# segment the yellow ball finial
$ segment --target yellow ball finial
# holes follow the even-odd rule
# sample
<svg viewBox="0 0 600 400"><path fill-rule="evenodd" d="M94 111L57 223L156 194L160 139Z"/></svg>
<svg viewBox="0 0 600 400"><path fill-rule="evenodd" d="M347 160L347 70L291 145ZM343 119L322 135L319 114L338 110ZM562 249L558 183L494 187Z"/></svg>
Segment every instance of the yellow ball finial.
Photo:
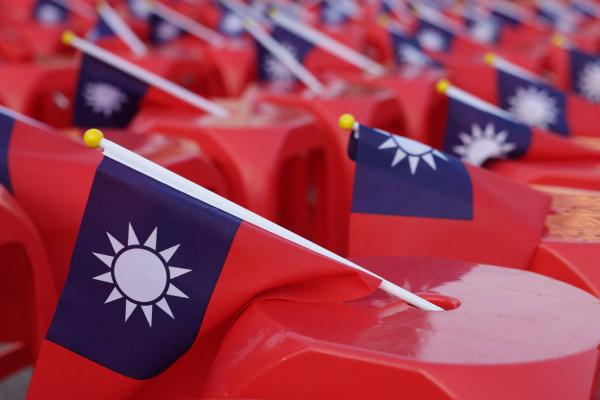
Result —
<svg viewBox="0 0 600 400"><path fill-rule="evenodd" d="M101 141L104 137L103 133L98 129L90 129L85 132L84 137L84 142L87 146L91 148L95 148L99 147Z"/></svg>
<svg viewBox="0 0 600 400"><path fill-rule="evenodd" d="M450 82L446 79L441 79L436 85L436 90L440 93L444 95L450 86Z"/></svg>
<svg viewBox="0 0 600 400"><path fill-rule="evenodd" d="M492 65L496 59L497 57L497 55L493 52L489 52L485 54L484 58L484 62L489 65Z"/></svg>
<svg viewBox="0 0 600 400"><path fill-rule="evenodd" d="M341 129L348 130L353 130L354 128L355 123L355 119L353 115L347 113L342 115L341 115L338 122Z"/></svg>
<svg viewBox="0 0 600 400"><path fill-rule="evenodd" d="M377 18L377 22L380 26L385 28L386 27L389 25L390 21L390 17L386 15L382 14Z"/></svg>
<svg viewBox="0 0 600 400"><path fill-rule="evenodd" d="M62 42L67 45L70 45L74 40L76 36L73 31L64 31L62 35Z"/></svg>
<svg viewBox="0 0 600 400"><path fill-rule="evenodd" d="M566 43L566 38L562 35L558 33L555 33L552 37L552 44L556 46L561 47Z"/></svg>

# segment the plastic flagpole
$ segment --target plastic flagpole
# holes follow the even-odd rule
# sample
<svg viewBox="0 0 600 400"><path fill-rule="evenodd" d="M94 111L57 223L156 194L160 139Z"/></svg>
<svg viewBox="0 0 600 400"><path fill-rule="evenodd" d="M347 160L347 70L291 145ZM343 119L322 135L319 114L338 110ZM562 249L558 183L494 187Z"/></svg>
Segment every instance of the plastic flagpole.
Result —
<svg viewBox="0 0 600 400"><path fill-rule="evenodd" d="M523 78L537 81L542 82L543 80L541 77L511 62L503 58L498 56L492 52L488 52L484 57L484 62L489 65L499 69L503 71Z"/></svg>
<svg viewBox="0 0 600 400"><path fill-rule="evenodd" d="M160 76L153 73L87 41L76 36L73 32L68 31L63 34L63 43L70 45L86 54L98 59L111 66L136 78L169 94L197 108L219 117L226 117L230 114L227 109L192 92Z"/></svg>
<svg viewBox="0 0 600 400"><path fill-rule="evenodd" d="M394 284L358 265L292 232L200 186L117 144L106 139L99 129L89 129L84 136L84 142L91 148L101 147L105 156L131 168L177 190L206 203L295 244L352 268L359 270L381 280L380 288L386 292L407 302L419 308L430 311L442 311L443 309L416 295Z"/></svg>
<svg viewBox="0 0 600 400"><path fill-rule="evenodd" d="M284 15L276 10L271 10L270 15L273 21L278 25L304 39L316 46L325 50L345 61L360 68L373 75L378 76L385 74L385 67L373 60L312 27L294 20Z"/></svg>
<svg viewBox="0 0 600 400"><path fill-rule="evenodd" d="M185 31L195 37L217 48L223 48L226 42L224 37L215 31L204 26L183 14L157 1L150 2L150 12L168 21L172 24Z"/></svg>
<svg viewBox="0 0 600 400"><path fill-rule="evenodd" d="M488 112L497 116L518 123L522 122L517 121L513 115L508 112L493 105L481 99L450 84L449 80L443 79L436 84L436 89L440 94L444 94L449 97L463 102L481 110Z"/></svg>
<svg viewBox="0 0 600 400"><path fill-rule="evenodd" d="M106 1L102 1L97 8L99 14L120 39L125 43L136 56L142 56L146 54L147 50L146 46L143 43L129 27L121 17Z"/></svg>
<svg viewBox="0 0 600 400"><path fill-rule="evenodd" d="M301 81L313 92L321 96L325 89L319 80L310 72L284 47L274 39L251 18L245 18L243 25L246 30L262 45L286 67Z"/></svg>

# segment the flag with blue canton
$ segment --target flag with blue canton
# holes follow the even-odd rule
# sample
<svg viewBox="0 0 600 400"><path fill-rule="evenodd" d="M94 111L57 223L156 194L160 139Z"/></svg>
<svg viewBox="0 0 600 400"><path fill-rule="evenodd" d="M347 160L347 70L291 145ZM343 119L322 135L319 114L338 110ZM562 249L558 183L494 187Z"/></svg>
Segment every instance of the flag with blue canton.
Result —
<svg viewBox="0 0 600 400"><path fill-rule="evenodd" d="M396 29L390 29L389 31L394 51L394 57L397 64L420 69L426 67L440 66L437 62L436 62L424 52L416 39L408 36L404 33Z"/></svg>
<svg viewBox="0 0 600 400"><path fill-rule="evenodd" d="M276 56L272 55L270 51L262 46L259 42L256 42L257 49L258 79L264 82L287 83L292 83L296 81L296 77ZM305 59L314 47L311 43L296 35L276 25L271 32L271 36L282 46L296 58L300 63L304 63Z"/></svg>
<svg viewBox="0 0 600 400"><path fill-rule="evenodd" d="M518 122L507 116L503 116L495 112L493 106L489 105L490 111L484 107L477 107L450 96L447 113L443 149L447 152L453 154L474 165L481 165L489 159L500 158L509 158L513 159L522 157L528 152L532 137L531 128L524 124Z"/></svg>
<svg viewBox="0 0 600 400"><path fill-rule="evenodd" d="M81 64L75 98L73 125L85 127L126 127L137 113L141 101L149 88L147 84L88 55L84 55Z"/></svg>
<svg viewBox="0 0 600 400"><path fill-rule="evenodd" d="M151 43L157 45L168 43L182 36L185 32L180 28L153 12L149 16L148 22L149 26L149 38Z"/></svg>
<svg viewBox="0 0 600 400"><path fill-rule="evenodd" d="M473 212L471 180L463 162L421 143L383 131L361 125L350 140L349 151L350 155L356 162L352 208L353 213L360 213L468 220L472 218Z"/></svg>
<svg viewBox="0 0 600 400"><path fill-rule="evenodd" d="M10 191L12 192L12 185L9 170L9 151L10 143L15 123L15 119L0 109L0 184Z"/></svg>
<svg viewBox="0 0 600 400"><path fill-rule="evenodd" d="M242 18L235 13L227 7L219 3L220 14L219 19L217 25L217 30L222 34L230 38L239 38L245 34L245 30L243 24Z"/></svg>
<svg viewBox="0 0 600 400"><path fill-rule="evenodd" d="M56 2L52 0L37 0L33 10L33 16L36 21L44 25L54 25L66 22L69 17L69 11L63 4Z"/></svg>
<svg viewBox="0 0 600 400"><path fill-rule="evenodd" d="M552 86L537 79L521 76L496 68L497 78L497 89L500 107L510 112L520 121L528 125L555 132L566 136L570 134L567 118L567 101L565 93L552 87Z"/></svg>
<svg viewBox="0 0 600 400"><path fill-rule="evenodd" d="M595 103L600 103L600 57L596 55L584 52L574 48L568 50L569 54L570 68L570 84L572 90L589 100Z"/></svg>
<svg viewBox="0 0 600 400"><path fill-rule="evenodd" d="M69 275L61 296L47 339L126 376L138 379L148 379L165 370L194 343L206 309L237 229L241 221L108 158L104 158L97 171L72 257Z"/></svg>
<svg viewBox="0 0 600 400"><path fill-rule="evenodd" d="M446 29L423 19L419 19L416 36L417 40L422 48L436 52L446 52L450 50L453 41L455 37L453 33Z"/></svg>
<svg viewBox="0 0 600 400"><path fill-rule="evenodd" d="M110 37L114 37L116 35L112 28L108 25L103 17L99 13L98 20L88 35L88 40L93 41L91 42L96 42L101 39Z"/></svg>

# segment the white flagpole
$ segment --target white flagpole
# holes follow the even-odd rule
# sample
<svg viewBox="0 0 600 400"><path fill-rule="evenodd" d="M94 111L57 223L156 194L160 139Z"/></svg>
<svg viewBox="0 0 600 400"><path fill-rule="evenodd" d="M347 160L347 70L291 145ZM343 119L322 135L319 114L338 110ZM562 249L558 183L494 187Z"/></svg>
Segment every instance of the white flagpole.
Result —
<svg viewBox="0 0 600 400"><path fill-rule="evenodd" d="M157 1L151 3L150 9L152 13L168 21L172 24L185 31L195 37L200 39L217 48L223 48L225 45L225 38L217 32L202 25L191 18Z"/></svg>
<svg viewBox="0 0 600 400"><path fill-rule="evenodd" d="M286 240L351 268L361 271L381 280L380 288L388 293L424 310L435 311L442 311L443 309L416 295L392 283L364 268L310 241L256 214L198 185L119 145L104 138L102 132L96 129L90 129L85 133L84 140L88 146L93 148L102 147L104 155L145 175L188 195Z"/></svg>
<svg viewBox="0 0 600 400"><path fill-rule="evenodd" d="M0 105L0 112L14 119L37 127L41 129L48 130L53 129L48 125L42 122L17 112L13 110Z"/></svg>
<svg viewBox="0 0 600 400"><path fill-rule="evenodd" d="M56 3L64 7L70 11L86 19L91 20L95 18L96 14L93 8L87 4L78 1L72 0L52 0Z"/></svg>
<svg viewBox="0 0 600 400"><path fill-rule="evenodd" d="M84 53L102 61L107 64L171 95L197 108L219 117L226 117L230 114L225 108L198 95L160 76L153 73L87 41L78 37L72 32L67 31L63 35L63 42L76 48Z"/></svg>
<svg viewBox="0 0 600 400"><path fill-rule="evenodd" d="M146 47L143 43L129 27L121 17L106 1L102 1L98 7L98 13L115 33L130 49L136 56L141 56L145 55L147 51Z"/></svg>
<svg viewBox="0 0 600 400"><path fill-rule="evenodd" d="M373 75L378 76L385 74L385 67L355 50L343 44L327 35L308 25L296 21L284 15L276 10L272 10L270 14L273 21L278 25L304 39L316 46L325 50L345 61L360 68Z"/></svg>
<svg viewBox="0 0 600 400"><path fill-rule="evenodd" d="M437 83L436 88L439 93L444 94L449 97L460 101L480 110L485 111L504 119L520 124L522 124L521 122L516 120L514 116L508 112L469 93L450 84L449 80L443 79Z"/></svg>
<svg viewBox="0 0 600 400"><path fill-rule="evenodd" d="M251 18L246 18L243 25L246 30L262 45L286 67L301 81L313 92L319 95L323 94L325 88L317 78L310 72L284 47L274 39Z"/></svg>
<svg viewBox="0 0 600 400"><path fill-rule="evenodd" d="M484 60L487 64L512 75L526 79L540 82L544 82L543 78L538 75L531 72L503 58L498 56L494 52L489 52L484 56Z"/></svg>

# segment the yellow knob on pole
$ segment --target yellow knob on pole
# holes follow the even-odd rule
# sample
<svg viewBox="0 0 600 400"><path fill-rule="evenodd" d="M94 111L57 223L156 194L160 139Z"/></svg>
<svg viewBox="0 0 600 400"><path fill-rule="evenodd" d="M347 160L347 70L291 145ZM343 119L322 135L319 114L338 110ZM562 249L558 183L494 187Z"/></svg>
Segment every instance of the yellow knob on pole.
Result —
<svg viewBox="0 0 600 400"><path fill-rule="evenodd" d="M441 79L436 85L436 89L439 93L444 94L445 94L450 86L450 82L446 79Z"/></svg>
<svg viewBox="0 0 600 400"><path fill-rule="evenodd" d="M70 31L64 31L61 37L63 43L67 45L70 45L74 40L76 36L74 32Z"/></svg>
<svg viewBox="0 0 600 400"><path fill-rule="evenodd" d="M356 121L353 115L346 113L342 115L341 115L338 122L340 128L346 130L353 130Z"/></svg>
<svg viewBox="0 0 600 400"><path fill-rule="evenodd" d="M484 58L484 62L489 65L492 65L496 59L497 57L497 55L493 52L489 52L485 54Z"/></svg>
<svg viewBox="0 0 600 400"><path fill-rule="evenodd" d="M95 148L99 147L101 141L104 137L103 133L98 129L88 129L84 134L84 141L85 145L91 148Z"/></svg>

